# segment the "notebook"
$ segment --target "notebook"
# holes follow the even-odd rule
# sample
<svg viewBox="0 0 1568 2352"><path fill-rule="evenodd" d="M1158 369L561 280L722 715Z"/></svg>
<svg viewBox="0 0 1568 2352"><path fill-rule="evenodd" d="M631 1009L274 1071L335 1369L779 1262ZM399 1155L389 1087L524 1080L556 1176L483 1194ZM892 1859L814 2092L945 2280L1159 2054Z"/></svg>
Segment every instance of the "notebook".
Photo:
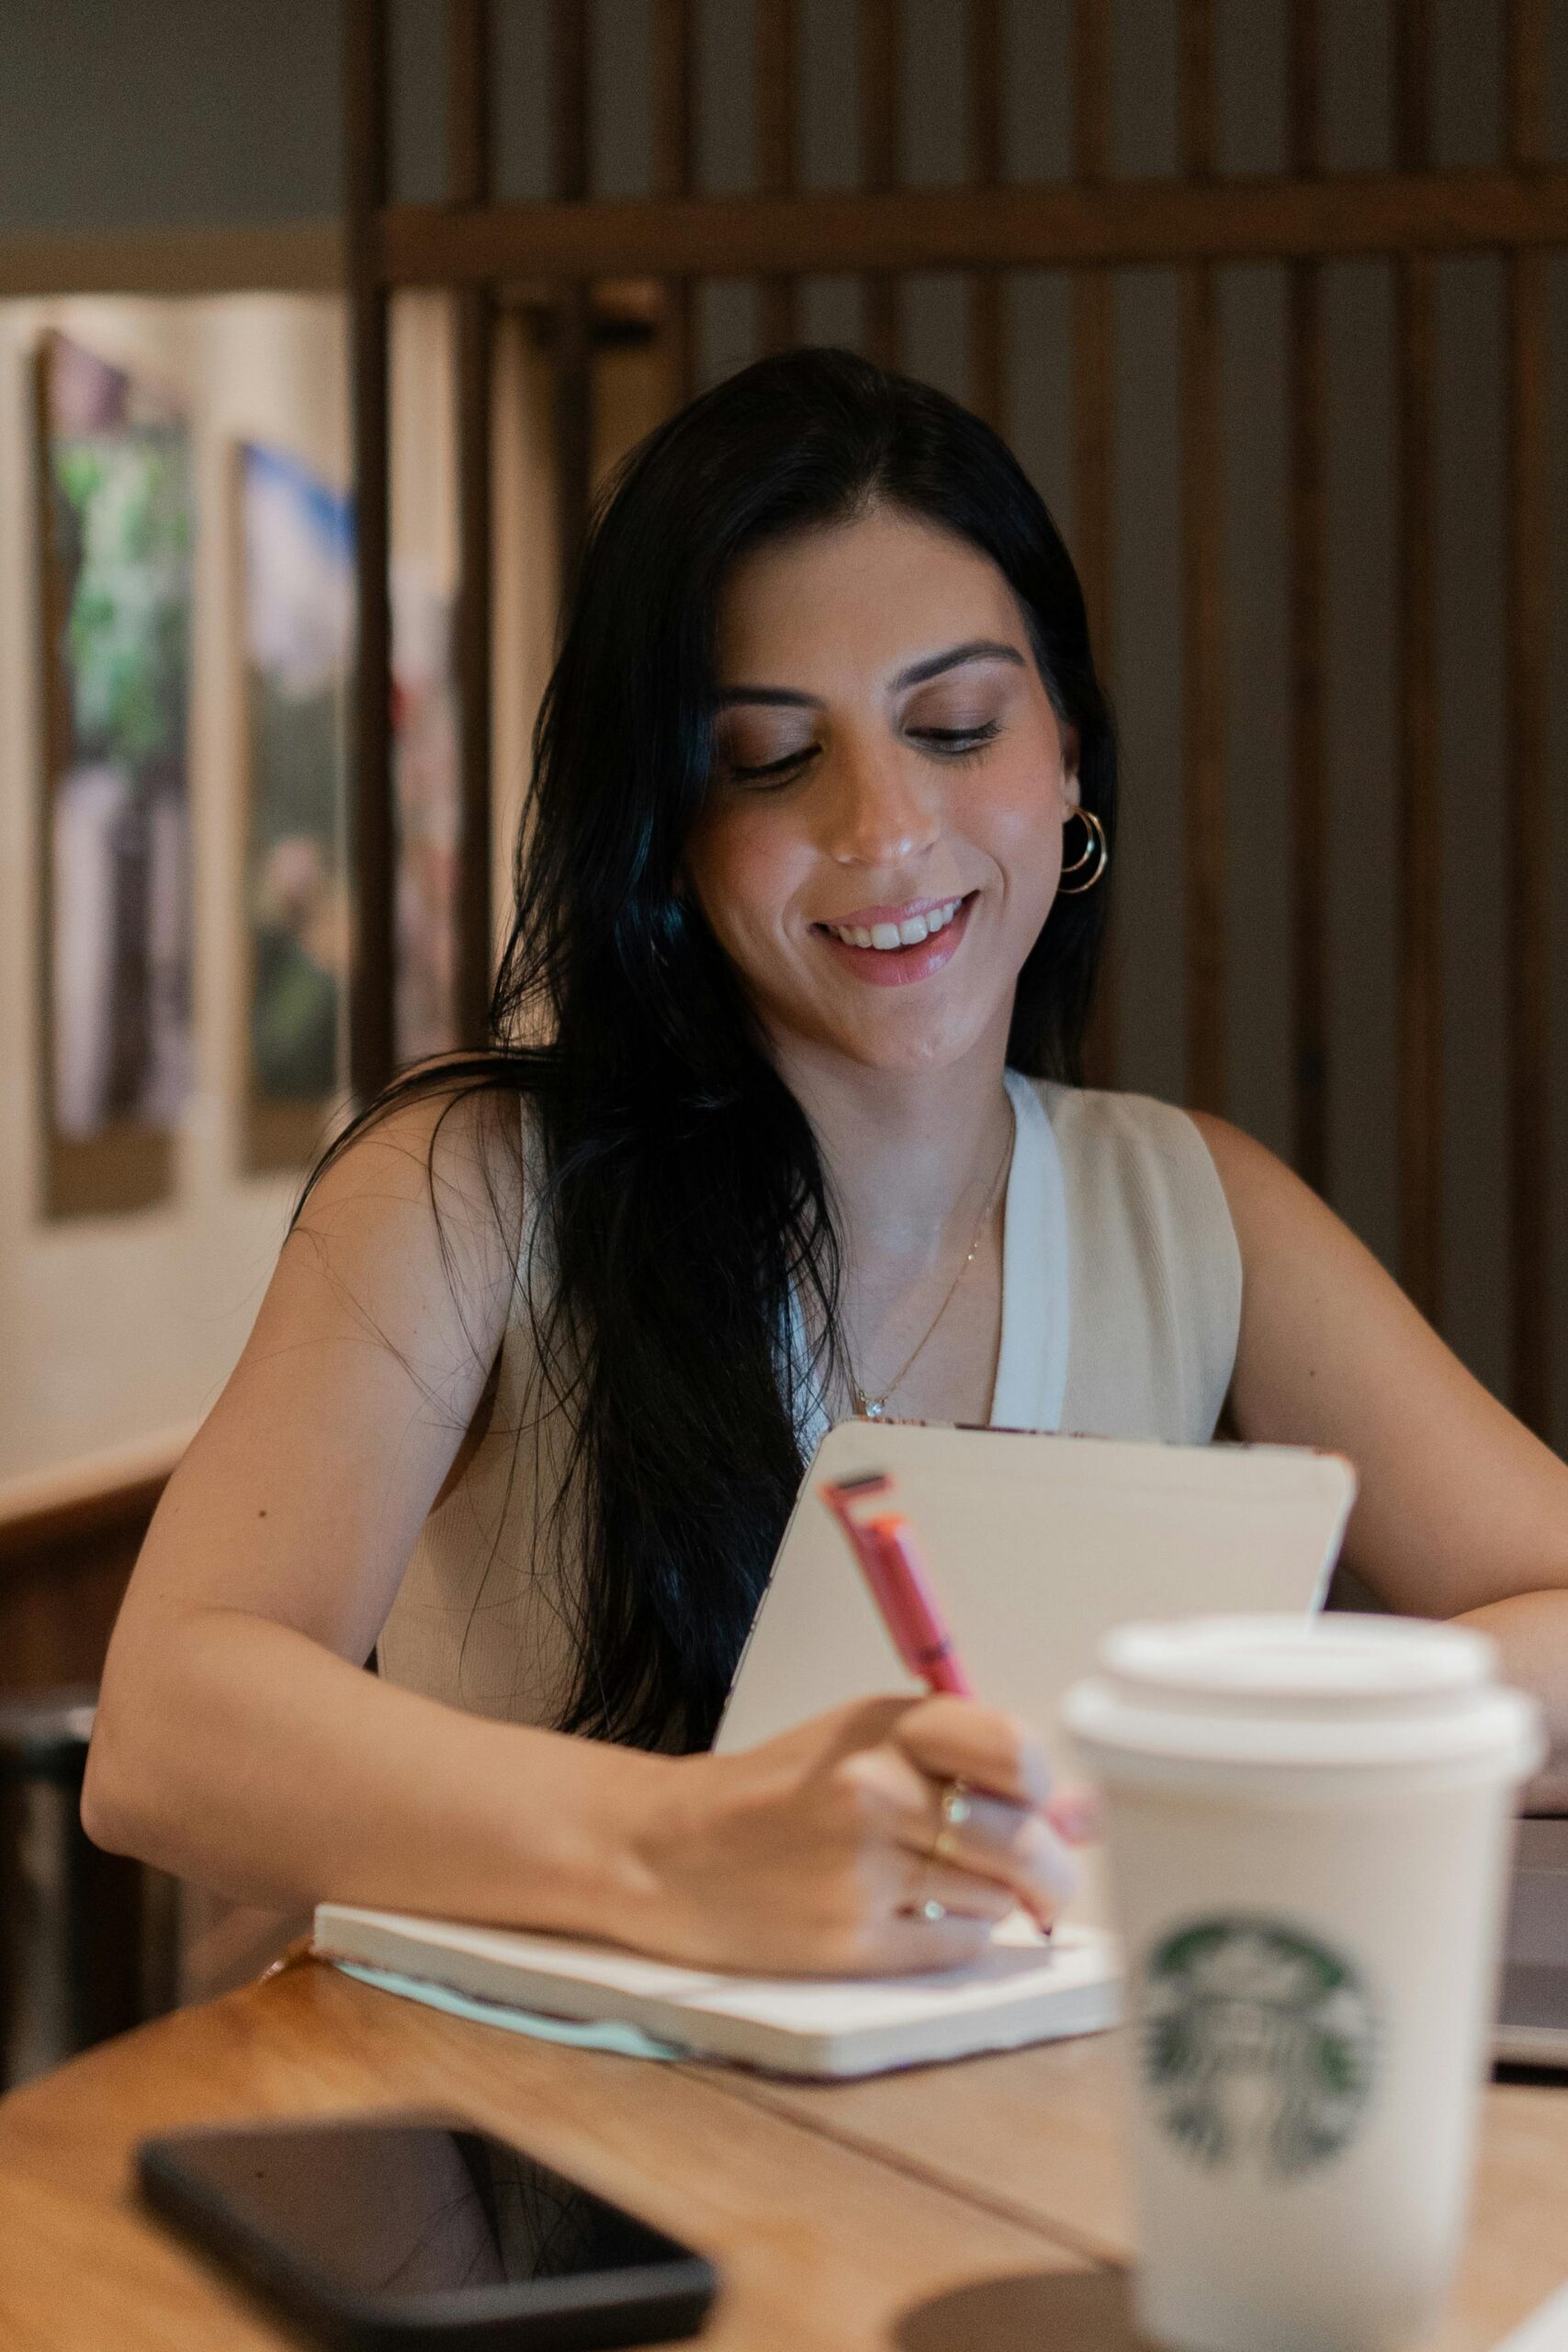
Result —
<svg viewBox="0 0 1568 2352"><path fill-rule="evenodd" d="M1116 2021L1119 1975L1111 1939L1096 1929L1065 1928L1047 1944L1019 1914L1001 1925L982 1960L972 1967L889 1979L757 1978L687 1969L607 1946L325 1903L314 1914L316 1955L449 1988L480 2000L574 2019L627 2022L691 2052L790 2075L842 2078L1097 2030Z"/></svg>
<svg viewBox="0 0 1568 2352"><path fill-rule="evenodd" d="M1070 1778L1077 1769L1057 1724L1066 1689L1090 1668L1105 1634L1129 1621L1258 1611L1304 1614L1322 1605L1356 1489L1353 1469L1344 1458L1300 1447L1192 1445L855 1419L825 1434L804 1481L734 1681L714 1746L722 1753L753 1746L814 1714L866 1693L921 1690L899 1659L818 1487L878 1471L894 1480L890 1503L908 1517L960 1657L979 1696L1022 1717L1042 1737L1054 1774ZM1089 1853L1068 1918L1102 1923L1109 1909L1099 1855Z"/></svg>
<svg viewBox="0 0 1568 2352"><path fill-rule="evenodd" d="M1350 1465L1335 1457L1291 1448L1194 1448L912 1424L850 1422L827 1432L807 1476L735 1680L716 1745L725 1750L751 1745L847 1698L911 1684L817 1489L821 1479L886 1470L917 1532L960 1651L981 1694L1032 1720L1052 1745L1057 1702L1111 1626L1132 1618L1234 1609L1308 1611L1321 1601L1355 1488ZM522 2012L628 2025L696 2053L794 2075L845 2077L1100 2030L1116 2021L1117 1960L1091 1864L1086 1892L1047 1945L1020 1912L1002 1925L976 1966L893 1979L761 1979L679 1967L607 1946L323 1903L315 1915L319 1955Z"/></svg>

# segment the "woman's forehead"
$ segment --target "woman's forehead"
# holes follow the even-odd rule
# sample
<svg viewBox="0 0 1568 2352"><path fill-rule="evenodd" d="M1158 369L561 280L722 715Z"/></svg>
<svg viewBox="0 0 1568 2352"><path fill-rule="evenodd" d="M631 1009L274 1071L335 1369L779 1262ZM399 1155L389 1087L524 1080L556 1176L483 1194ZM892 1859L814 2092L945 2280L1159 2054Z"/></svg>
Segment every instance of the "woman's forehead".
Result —
<svg viewBox="0 0 1568 2352"><path fill-rule="evenodd" d="M1026 651L1027 634L1010 587L992 560L956 535L894 511L880 509L851 522L797 533L753 550L734 569L720 602L717 650L720 687L777 685L814 691L847 675L889 679L951 644L991 639Z"/></svg>

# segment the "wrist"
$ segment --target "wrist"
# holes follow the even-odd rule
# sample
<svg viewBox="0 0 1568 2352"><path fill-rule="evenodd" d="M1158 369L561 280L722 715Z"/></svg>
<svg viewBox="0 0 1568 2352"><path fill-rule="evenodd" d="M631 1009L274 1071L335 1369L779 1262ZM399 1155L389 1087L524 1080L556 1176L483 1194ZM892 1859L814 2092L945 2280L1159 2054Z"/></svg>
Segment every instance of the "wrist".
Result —
<svg viewBox="0 0 1568 2352"><path fill-rule="evenodd" d="M548 1924L555 1931L647 1947L656 1944L663 1883L659 1856L685 1759L573 1736L562 1744L576 1752L572 1759L580 1773L578 1804L555 1808L555 1898Z"/></svg>

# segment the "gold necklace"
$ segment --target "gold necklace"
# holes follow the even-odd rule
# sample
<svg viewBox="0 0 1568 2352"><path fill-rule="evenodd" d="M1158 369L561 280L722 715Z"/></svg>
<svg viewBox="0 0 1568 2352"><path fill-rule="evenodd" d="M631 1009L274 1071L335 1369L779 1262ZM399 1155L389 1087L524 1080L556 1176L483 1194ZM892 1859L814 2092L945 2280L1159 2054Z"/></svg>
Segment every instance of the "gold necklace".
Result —
<svg viewBox="0 0 1568 2352"><path fill-rule="evenodd" d="M888 1385L876 1396L868 1396L849 1367L853 1410L857 1417L872 1420L883 1418L889 1396L897 1389L929 1342L976 1254L1012 1157L1013 1138L1010 1135L977 1223L970 1247L931 1322L917 1345Z"/></svg>

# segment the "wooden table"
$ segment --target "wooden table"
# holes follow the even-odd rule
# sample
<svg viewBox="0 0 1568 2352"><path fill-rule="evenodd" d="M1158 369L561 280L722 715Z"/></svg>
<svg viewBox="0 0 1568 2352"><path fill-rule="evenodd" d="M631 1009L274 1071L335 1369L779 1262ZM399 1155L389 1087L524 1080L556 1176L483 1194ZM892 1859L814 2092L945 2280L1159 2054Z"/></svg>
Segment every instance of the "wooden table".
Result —
<svg viewBox="0 0 1568 2352"><path fill-rule="evenodd" d="M200 2120L437 2104L457 2109L698 2245L722 2267L724 2290L705 2340L717 2352L1128 2352L1124 2272L1131 2237L1118 2150L1111 2037L1101 2036L846 2085L799 2086L699 2064L660 2064L564 2048L434 2014L301 1959L260 1984L119 2038L0 2101L0 2348L18 2352L272 2352L295 2339L138 2208L130 2152L141 2134ZM1485 2352L1568 2275L1568 2094L1556 2087L1509 2084L1488 2092L1474 2216L1457 2300L1432 2352Z"/></svg>

